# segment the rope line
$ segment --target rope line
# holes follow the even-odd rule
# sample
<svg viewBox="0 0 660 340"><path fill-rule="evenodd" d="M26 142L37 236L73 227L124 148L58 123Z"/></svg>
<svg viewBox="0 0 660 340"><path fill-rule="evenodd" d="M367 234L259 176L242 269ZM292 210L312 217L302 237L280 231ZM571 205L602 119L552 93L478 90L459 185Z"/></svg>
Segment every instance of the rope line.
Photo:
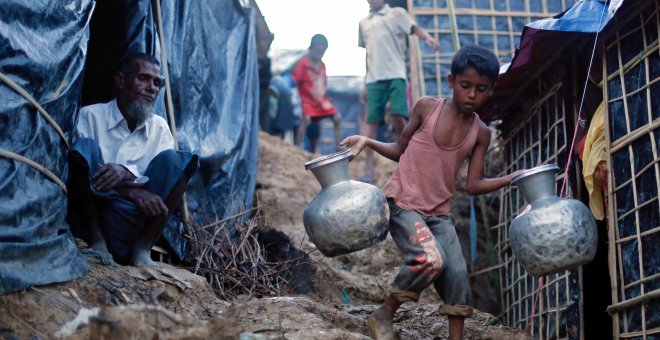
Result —
<svg viewBox="0 0 660 340"><path fill-rule="evenodd" d="M571 164L571 160L576 140L577 134L578 129L585 120L582 119L582 112L584 101L586 96L587 88L589 80L589 75L591 71L596 50L601 26L603 18L607 8L607 4L604 4L599 21L598 30L595 37L586 77L583 88L582 95L579 108L572 141L571 146L567 160L564 174L564 178L561 189L559 197L563 197L566 186L568 179L568 172Z"/></svg>
<svg viewBox="0 0 660 340"><path fill-rule="evenodd" d="M566 163L562 185L559 197L563 197L568 179L568 173L570 166L577 135L578 129L583 121L582 116L582 111L587 89L589 79L589 75L591 71L598 41L599 34L601 29L603 18L607 8L607 3L604 3L599 22L598 29L595 37L586 77L584 85L576 122L570 149ZM533 331L534 325L534 316L541 291L544 287L544 279L542 275L538 280L538 287L535 293L534 300L533 298L532 312L529 318L529 324L528 332L530 335Z"/></svg>
<svg viewBox="0 0 660 340"><path fill-rule="evenodd" d="M67 189L65 183L56 175L52 172L41 165L27 158L12 152L4 150L5 149L0 149L0 156L18 161L30 166L45 175L59 186L60 186L66 195Z"/></svg>
<svg viewBox="0 0 660 340"><path fill-rule="evenodd" d="M37 101L24 89L22 87L6 76L0 71L0 79L8 86L14 90L22 96L37 109L37 110L46 121L46 122L52 126L61 138L67 148L70 148L69 144L63 132L60 127L55 121Z"/></svg>

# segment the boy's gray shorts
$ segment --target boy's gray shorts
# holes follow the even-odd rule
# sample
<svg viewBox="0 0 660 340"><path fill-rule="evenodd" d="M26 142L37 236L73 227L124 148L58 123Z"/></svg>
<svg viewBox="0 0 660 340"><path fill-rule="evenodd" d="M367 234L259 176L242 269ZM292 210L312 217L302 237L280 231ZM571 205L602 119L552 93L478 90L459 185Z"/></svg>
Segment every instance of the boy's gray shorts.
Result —
<svg viewBox="0 0 660 340"><path fill-rule="evenodd" d="M389 229L392 237L397 246L405 262L390 288L390 293L401 302L412 301L417 301L422 290L432 283L445 303L439 307L440 314L469 317L472 313L470 283L466 265L453 223L448 216L424 216L414 211L404 210L397 206L392 199L388 198L390 210Z"/></svg>

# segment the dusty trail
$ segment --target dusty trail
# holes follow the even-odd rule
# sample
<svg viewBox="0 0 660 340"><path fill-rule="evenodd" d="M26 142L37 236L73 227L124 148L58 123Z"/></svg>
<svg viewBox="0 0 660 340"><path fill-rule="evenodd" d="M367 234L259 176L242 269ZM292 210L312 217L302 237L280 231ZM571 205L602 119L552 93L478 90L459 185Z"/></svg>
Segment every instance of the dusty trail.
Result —
<svg viewBox="0 0 660 340"><path fill-rule="evenodd" d="M400 260L391 238L367 250L333 258L324 258L306 238L302 222L302 210L320 189L312 174L304 170L303 163L315 157L266 134L260 134L260 159L256 196L267 224L289 235L294 242L310 254L315 264L315 288L311 293L300 296L285 296L260 299L242 296L230 302L218 299L206 281L184 269L164 265L162 271L151 271L139 268L101 266L91 259L91 272L80 280L28 289L24 292L0 296L0 337L15 336L21 339L44 338L87 339L110 333L112 338L163 339L354 339L369 339L365 320L384 295L386 287L395 274ZM405 304L395 317L397 334L403 339L445 339L447 320L436 313L437 299L432 289L427 289L422 296L420 304ZM528 339L521 331L493 323L492 315L476 311L474 317L466 321L465 339ZM384 159L377 159L375 184L381 187L396 164ZM357 179L364 161L359 158L350 164L352 177ZM91 316L91 323L72 323L76 316Z"/></svg>

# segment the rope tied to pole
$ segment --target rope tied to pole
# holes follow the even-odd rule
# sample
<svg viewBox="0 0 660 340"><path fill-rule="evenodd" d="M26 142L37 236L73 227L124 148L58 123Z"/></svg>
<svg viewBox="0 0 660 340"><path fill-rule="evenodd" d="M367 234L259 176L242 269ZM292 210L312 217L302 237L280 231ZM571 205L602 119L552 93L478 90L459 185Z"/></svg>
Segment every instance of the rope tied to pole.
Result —
<svg viewBox="0 0 660 340"><path fill-rule="evenodd" d="M582 111L588 85L590 72L592 68L598 42L599 35L602 25L603 18L608 6L604 3L601 13L599 21L598 29L596 33L587 71L586 79L585 80L577 116L573 136L566 163L566 167L564 172L564 176L560 192L559 197L564 197L564 193L568 182L568 174L571 164L571 160L576 141L577 133L579 127L586 128L586 120L582 118ZM534 316L539 298L540 298L540 294L544 287L544 278L541 276L538 280L538 287L534 295L531 314L529 318L530 322L526 333L532 334L534 327Z"/></svg>

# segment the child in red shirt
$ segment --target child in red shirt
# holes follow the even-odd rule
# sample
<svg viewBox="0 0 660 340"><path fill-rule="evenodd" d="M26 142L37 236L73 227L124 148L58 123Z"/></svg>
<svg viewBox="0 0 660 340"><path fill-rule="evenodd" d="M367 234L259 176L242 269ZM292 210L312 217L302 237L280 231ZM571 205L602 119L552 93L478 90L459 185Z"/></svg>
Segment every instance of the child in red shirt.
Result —
<svg viewBox="0 0 660 340"><path fill-rule="evenodd" d="M308 52L298 63L291 74L296 83L302 103L302 121L298 129L295 144L300 145L309 125L314 121L320 120L330 116L334 122L335 142L338 144L340 140L340 117L326 93L327 79L325 64L322 62L322 58L328 46L328 42L325 36L317 34L312 37ZM310 140L311 152L316 151L317 140Z"/></svg>

